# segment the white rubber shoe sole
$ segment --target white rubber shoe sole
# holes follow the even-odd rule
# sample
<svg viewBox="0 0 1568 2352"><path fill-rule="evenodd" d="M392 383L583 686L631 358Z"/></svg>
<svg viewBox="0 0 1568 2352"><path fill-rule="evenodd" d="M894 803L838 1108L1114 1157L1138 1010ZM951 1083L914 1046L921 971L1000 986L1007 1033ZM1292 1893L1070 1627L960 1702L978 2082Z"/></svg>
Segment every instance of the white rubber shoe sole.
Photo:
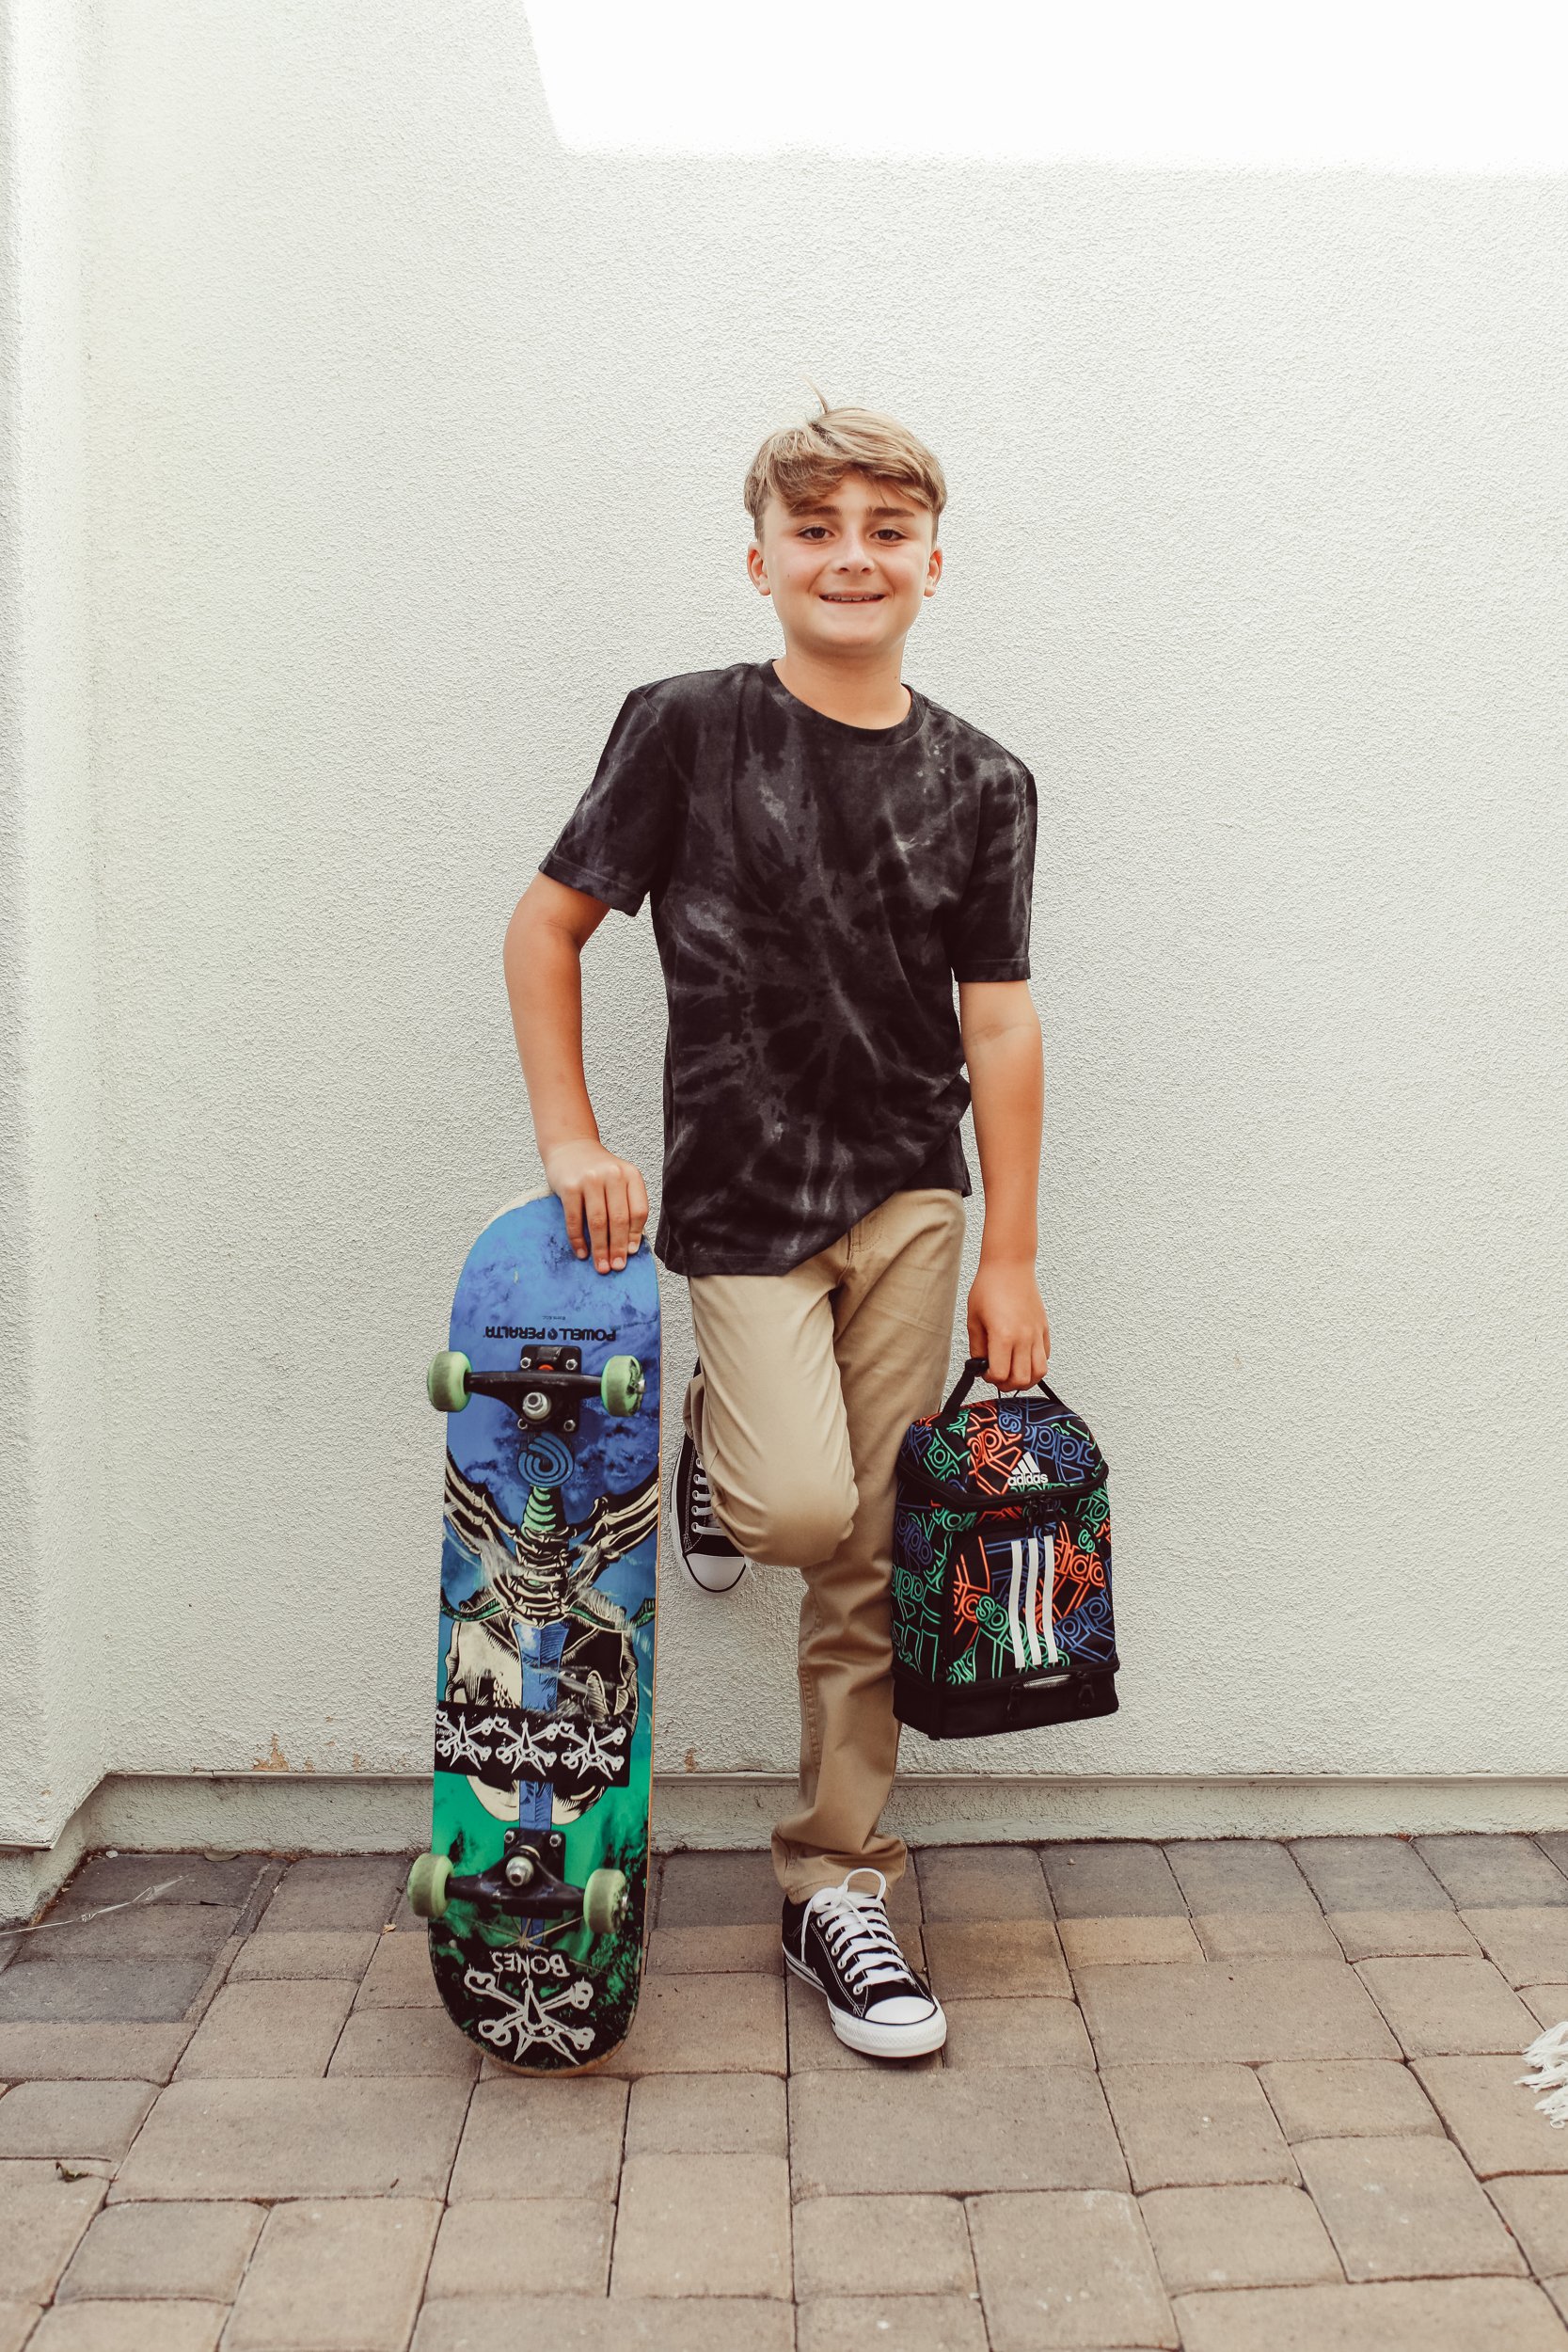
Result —
<svg viewBox="0 0 1568 2352"><path fill-rule="evenodd" d="M863 2054L890 2058L908 2058L925 2055L944 2045L947 2035L947 2020L939 2004L932 2018L923 2023L900 2026L879 2026L847 2015L833 2006L817 1976L785 1950L783 1957L791 1972L816 1991L827 2003L830 2024L839 2041Z"/></svg>

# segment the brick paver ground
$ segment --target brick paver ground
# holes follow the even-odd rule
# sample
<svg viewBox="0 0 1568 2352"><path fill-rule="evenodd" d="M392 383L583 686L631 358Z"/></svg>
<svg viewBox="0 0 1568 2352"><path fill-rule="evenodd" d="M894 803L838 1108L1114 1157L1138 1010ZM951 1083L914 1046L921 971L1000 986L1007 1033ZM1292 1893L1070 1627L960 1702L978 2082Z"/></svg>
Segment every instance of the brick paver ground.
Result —
<svg viewBox="0 0 1568 2352"><path fill-rule="evenodd" d="M1568 2012L1568 1836L1018 1844L920 1852L891 1908L950 2011L947 2050L906 2068L858 2058L831 2036L820 2003L781 1973L771 1864L759 1853L670 1855L661 1865L642 2009L625 2050L594 2077L526 2081L474 2052L445 2021L402 1888L406 1857L98 1856L49 1912L47 1932L0 1941L0 2352L507 2352L508 2346L702 2352L1568 2352L1568 2143L1520 2081L1524 2046Z"/></svg>

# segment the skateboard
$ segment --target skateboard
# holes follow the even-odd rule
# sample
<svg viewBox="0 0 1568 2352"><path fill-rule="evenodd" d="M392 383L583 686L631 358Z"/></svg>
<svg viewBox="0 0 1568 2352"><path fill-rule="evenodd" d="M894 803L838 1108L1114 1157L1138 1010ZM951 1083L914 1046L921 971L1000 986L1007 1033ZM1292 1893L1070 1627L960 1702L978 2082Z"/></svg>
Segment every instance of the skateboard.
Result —
<svg viewBox="0 0 1568 2352"><path fill-rule="evenodd" d="M574 1255L560 1198L543 1191L510 1206L488 1223L468 1253L456 1287L448 1346L431 1363L427 1392L447 1422L432 1838L409 1873L410 1904L427 1922L436 1986L451 2020L486 2053L530 2074L581 2070L610 2055L627 2034L641 1975L648 1863L660 1463L659 1304L656 1268L646 1242L618 1273Z"/></svg>

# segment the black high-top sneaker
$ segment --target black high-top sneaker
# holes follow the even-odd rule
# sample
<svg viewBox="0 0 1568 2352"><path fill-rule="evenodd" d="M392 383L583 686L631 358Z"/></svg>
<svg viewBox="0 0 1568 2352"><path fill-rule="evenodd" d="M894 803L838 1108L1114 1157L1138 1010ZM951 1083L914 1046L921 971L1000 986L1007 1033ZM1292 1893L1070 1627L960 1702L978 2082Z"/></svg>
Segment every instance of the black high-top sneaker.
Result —
<svg viewBox="0 0 1568 2352"><path fill-rule="evenodd" d="M685 1429L670 1488L670 1518L675 1530L677 1546L689 1575L706 1593L722 1593L734 1587L745 1571L749 1561L716 1518L705 1470L692 1440Z"/></svg>
<svg viewBox="0 0 1568 2352"><path fill-rule="evenodd" d="M946 2039L946 2018L926 1982L906 1963L883 1907L887 1883L881 1872L868 1867L852 1871L839 1883L817 1890L805 1902L784 1901L783 1953L791 1971L824 1993L834 2035L852 2049L884 2058L912 2058L940 2048ZM875 1892L852 1884L857 1878L876 1881Z"/></svg>

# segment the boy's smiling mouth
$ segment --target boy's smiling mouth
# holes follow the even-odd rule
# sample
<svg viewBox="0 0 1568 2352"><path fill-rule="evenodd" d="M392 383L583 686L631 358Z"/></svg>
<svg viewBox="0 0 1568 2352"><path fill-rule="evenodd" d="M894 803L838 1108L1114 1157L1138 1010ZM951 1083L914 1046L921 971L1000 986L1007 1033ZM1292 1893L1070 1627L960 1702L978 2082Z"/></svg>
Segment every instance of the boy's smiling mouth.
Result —
<svg viewBox="0 0 1568 2352"><path fill-rule="evenodd" d="M883 600L881 592L822 592L822 600L845 603L859 603Z"/></svg>

